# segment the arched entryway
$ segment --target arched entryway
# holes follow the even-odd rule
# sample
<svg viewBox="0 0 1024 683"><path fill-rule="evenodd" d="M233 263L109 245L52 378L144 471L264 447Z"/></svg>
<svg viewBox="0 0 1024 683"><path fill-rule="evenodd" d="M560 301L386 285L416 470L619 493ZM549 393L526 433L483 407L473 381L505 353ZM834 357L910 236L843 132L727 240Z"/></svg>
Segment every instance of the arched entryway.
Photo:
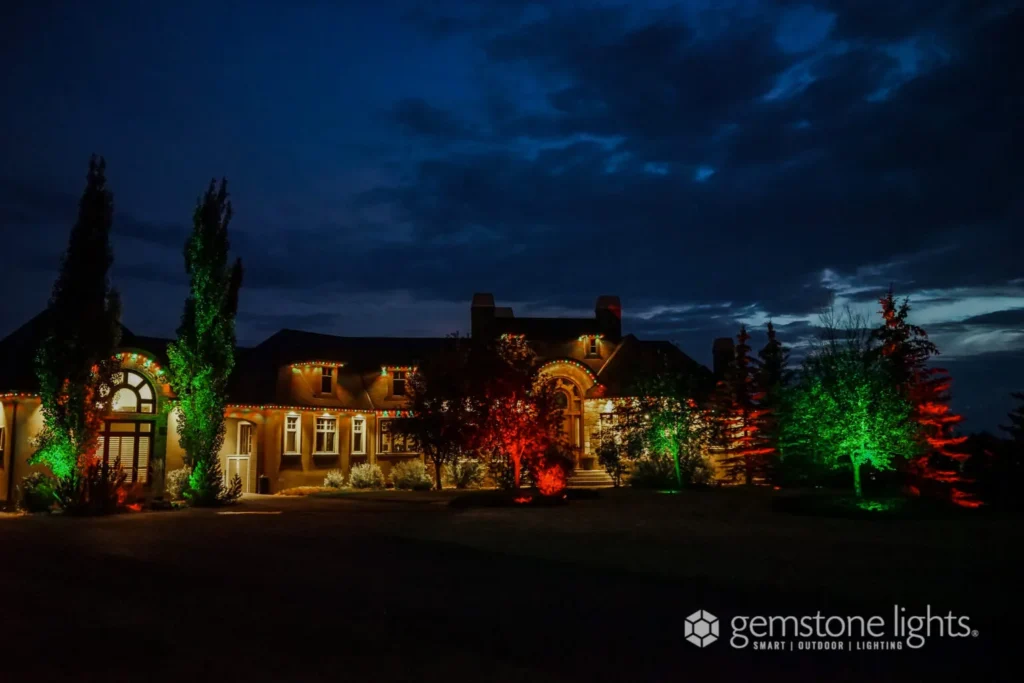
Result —
<svg viewBox="0 0 1024 683"><path fill-rule="evenodd" d="M556 393L555 398L556 404L562 411L562 419L558 434L572 450L575 458L578 463L583 441L583 394L578 384L566 377L555 377L555 383Z"/></svg>
<svg viewBox="0 0 1024 683"><path fill-rule="evenodd" d="M102 397L112 395L110 415L104 420L104 427L97 444L97 454L101 457L105 467L113 467L118 461L126 476L126 483L139 483L145 485L150 482L150 459L153 452L153 441L155 434L155 421L157 410L157 397L153 386L145 376L135 370L123 369L112 375L110 383L99 388Z"/></svg>

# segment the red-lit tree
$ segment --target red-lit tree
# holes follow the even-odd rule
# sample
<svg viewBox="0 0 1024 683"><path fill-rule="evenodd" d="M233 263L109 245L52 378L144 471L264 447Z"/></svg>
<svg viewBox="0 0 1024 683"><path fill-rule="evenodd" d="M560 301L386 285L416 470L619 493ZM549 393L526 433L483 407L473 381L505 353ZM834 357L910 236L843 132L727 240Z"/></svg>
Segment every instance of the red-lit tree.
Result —
<svg viewBox="0 0 1024 683"><path fill-rule="evenodd" d="M764 391L759 387L757 362L750 357L749 335L744 326L741 326L735 349L735 360L725 378L721 381L716 394L720 444L723 454L720 461L728 478L749 485L766 481L768 458L776 449L768 443L764 427L770 410L762 405Z"/></svg>
<svg viewBox="0 0 1024 683"><path fill-rule="evenodd" d="M492 343L477 345L474 353L473 370L480 413L477 418L476 446L492 459L507 459L513 469L512 485L517 489L521 486L523 467L534 468L543 459L557 440L557 426L561 423L562 411L557 404L554 380L536 373L536 356L521 335L504 335Z"/></svg>
<svg viewBox="0 0 1024 683"><path fill-rule="evenodd" d="M892 383L913 407L912 417L921 427L920 433L927 446L919 457L913 459L909 464L911 474L948 483L960 481L960 466L969 456L956 448L968 437L954 435L955 426L964 419L949 407L951 379L945 369L928 366L931 358L939 354L938 347L928 339L925 329L907 322L911 308L907 297L898 303L891 288L879 301L883 323L873 331L872 338L879 344L877 352Z"/></svg>
<svg viewBox="0 0 1024 683"><path fill-rule="evenodd" d="M767 333L768 341L758 354L760 360L757 375L758 384L762 392L761 407L765 412L763 416L763 429L765 443L777 451L780 433L780 423L784 392L790 382L791 374L788 368L789 350L778 339L773 324L770 320L767 324ZM769 456L769 460L775 460Z"/></svg>

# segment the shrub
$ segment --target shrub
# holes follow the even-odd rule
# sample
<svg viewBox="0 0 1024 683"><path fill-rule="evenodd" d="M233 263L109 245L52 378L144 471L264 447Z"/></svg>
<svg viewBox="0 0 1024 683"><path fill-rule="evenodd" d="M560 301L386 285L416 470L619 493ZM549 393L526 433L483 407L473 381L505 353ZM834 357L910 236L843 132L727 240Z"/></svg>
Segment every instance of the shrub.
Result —
<svg viewBox="0 0 1024 683"><path fill-rule="evenodd" d="M546 450L543 456L532 463L531 470L531 476L541 494L547 496L554 496L560 494L566 488L567 482L575 467L575 460L572 455L565 447L558 443L553 443Z"/></svg>
<svg viewBox="0 0 1024 683"><path fill-rule="evenodd" d="M398 463L391 469L391 480L396 489L411 490L428 490L432 488L433 483L431 478L427 473L424 463L416 459Z"/></svg>
<svg viewBox="0 0 1024 683"><path fill-rule="evenodd" d="M514 475L514 466L510 458L501 454L493 454L486 463L487 476L495 487L507 490L515 490ZM520 483L521 487L527 487L532 485L532 477L528 467L524 467L521 472Z"/></svg>
<svg viewBox="0 0 1024 683"><path fill-rule="evenodd" d="M453 463L445 464L443 471L443 478L446 483L459 489L478 488L483 482L485 472L484 468L479 460L469 457L460 457Z"/></svg>
<svg viewBox="0 0 1024 683"><path fill-rule="evenodd" d="M618 487L621 486L623 476L626 470L625 461L622 456L621 448L611 439L604 439L598 447L597 452L599 462L613 480L614 486Z"/></svg>
<svg viewBox="0 0 1024 683"><path fill-rule="evenodd" d="M385 478L382 471L378 465L371 463L362 463L351 468L349 480L350 486L357 489L383 489L385 486Z"/></svg>
<svg viewBox="0 0 1024 683"><path fill-rule="evenodd" d="M186 466L173 470L167 473L165 486L167 494L170 500L175 501L184 500L184 492L192 472L191 467Z"/></svg>
<svg viewBox="0 0 1024 683"><path fill-rule="evenodd" d="M230 504L235 502L242 496L243 488L243 484L240 476L236 474L228 485L223 486L218 496L219 503L224 504Z"/></svg>
<svg viewBox="0 0 1024 683"><path fill-rule="evenodd" d="M660 456L642 458L636 462L629 478L629 485L636 488L659 489L674 489L678 486L673 462L669 457Z"/></svg>
<svg viewBox="0 0 1024 683"><path fill-rule="evenodd" d="M340 489L345 487L345 480L343 471L339 469L331 469L327 474L322 485L327 488Z"/></svg>
<svg viewBox="0 0 1024 683"><path fill-rule="evenodd" d="M55 486L56 482L52 476L41 472L37 472L23 478L19 488L20 492L19 507L28 512L45 512L51 509L56 501L55 492Z"/></svg>
<svg viewBox="0 0 1024 683"><path fill-rule="evenodd" d="M86 457L77 476L57 482L55 492L58 504L67 514L82 515L107 514L123 510L127 501L129 491L125 488L126 475L121 466L120 457L113 464L105 467L101 459L96 457Z"/></svg>

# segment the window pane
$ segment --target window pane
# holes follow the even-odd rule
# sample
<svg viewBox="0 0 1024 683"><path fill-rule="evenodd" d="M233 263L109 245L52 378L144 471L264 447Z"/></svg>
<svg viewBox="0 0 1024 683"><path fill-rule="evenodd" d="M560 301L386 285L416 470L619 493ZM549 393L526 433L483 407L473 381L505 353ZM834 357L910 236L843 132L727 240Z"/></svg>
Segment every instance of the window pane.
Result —
<svg viewBox="0 0 1024 683"><path fill-rule="evenodd" d="M110 422L107 429L111 432L136 432L136 423L132 422Z"/></svg>
<svg viewBox="0 0 1024 683"><path fill-rule="evenodd" d="M151 387L147 384L142 386L138 389L139 395L142 399L149 400L153 400L153 392Z"/></svg>
<svg viewBox="0 0 1024 683"><path fill-rule="evenodd" d="M127 382L130 386L137 387L142 384L143 384L144 380L142 376L137 373L128 371L127 376Z"/></svg>
<svg viewBox="0 0 1024 683"><path fill-rule="evenodd" d="M112 403L112 410L115 412L138 412L138 397L132 389L128 388L120 388L114 395Z"/></svg>
<svg viewBox="0 0 1024 683"><path fill-rule="evenodd" d="M353 437L353 453L361 453L364 451L363 442L363 434L360 432L354 432Z"/></svg>
<svg viewBox="0 0 1024 683"><path fill-rule="evenodd" d="M285 449L286 453L293 453L298 452L297 437L297 433L293 431L290 431L286 433Z"/></svg>

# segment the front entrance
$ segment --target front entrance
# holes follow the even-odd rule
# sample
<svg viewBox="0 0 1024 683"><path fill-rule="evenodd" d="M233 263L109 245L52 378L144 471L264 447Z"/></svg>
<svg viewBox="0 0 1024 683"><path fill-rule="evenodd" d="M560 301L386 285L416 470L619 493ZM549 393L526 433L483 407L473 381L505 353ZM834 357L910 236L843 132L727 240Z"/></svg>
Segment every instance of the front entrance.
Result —
<svg viewBox="0 0 1024 683"><path fill-rule="evenodd" d="M242 493L249 493L249 477L250 457L247 455L230 455L226 457L226 465L224 473L225 477L225 484L230 484L236 475L242 480Z"/></svg>
<svg viewBox="0 0 1024 683"><path fill-rule="evenodd" d="M126 476L126 483L130 484L134 483L149 484L149 460L152 449L153 421L124 421L110 420L105 422L103 433L99 436L97 452L101 457L105 468L112 468L119 462Z"/></svg>
<svg viewBox="0 0 1024 683"><path fill-rule="evenodd" d="M555 400L557 405L562 411L562 422L559 426L559 435L571 450L578 467L582 450L582 393L579 387L572 381L565 378L557 378Z"/></svg>

